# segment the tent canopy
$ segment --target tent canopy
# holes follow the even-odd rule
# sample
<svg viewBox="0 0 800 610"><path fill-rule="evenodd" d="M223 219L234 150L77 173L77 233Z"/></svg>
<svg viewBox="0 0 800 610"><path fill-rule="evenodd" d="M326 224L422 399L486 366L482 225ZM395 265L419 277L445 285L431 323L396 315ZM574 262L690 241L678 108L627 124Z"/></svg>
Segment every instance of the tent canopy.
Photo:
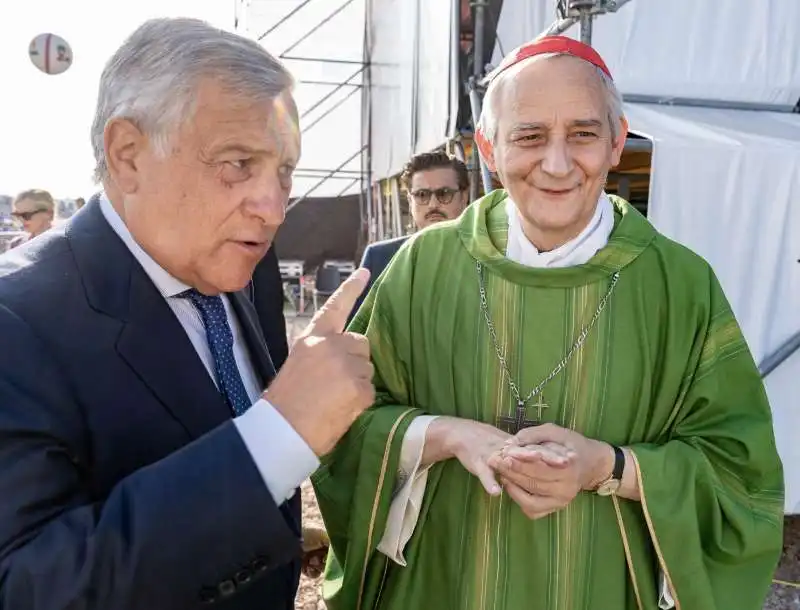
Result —
<svg viewBox="0 0 800 610"><path fill-rule="evenodd" d="M447 141L453 130L452 121L457 113L459 85L458 56L458 1L386 0L370 0L368 13L367 48L370 64L369 111L371 115L370 149L372 178L376 180L397 174L413 154L431 150Z"/></svg>

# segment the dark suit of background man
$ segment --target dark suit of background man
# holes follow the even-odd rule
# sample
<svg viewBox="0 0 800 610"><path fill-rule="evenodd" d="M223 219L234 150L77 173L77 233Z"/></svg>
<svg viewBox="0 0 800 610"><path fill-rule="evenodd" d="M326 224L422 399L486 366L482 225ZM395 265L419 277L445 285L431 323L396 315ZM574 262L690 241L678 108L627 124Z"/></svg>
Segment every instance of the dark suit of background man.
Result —
<svg viewBox="0 0 800 610"><path fill-rule="evenodd" d="M105 188L64 226L38 237L0 258L0 579L0 608L19 610L185 610L212 604L228 610L291 609L297 584L300 528L297 487L373 398L372 370L363 338L340 333L346 316L367 280L363 271L348 280L314 321L277 376L246 289L256 264L265 254L284 216L299 148L290 74L258 44L191 19L146 22L123 44L104 70L92 134L99 180Z"/></svg>
<svg viewBox="0 0 800 610"><path fill-rule="evenodd" d="M461 161L442 152L416 154L405 166L401 178L401 184L408 197L410 211L415 228L419 230L438 222L455 219L463 212L468 203L469 176L467 166ZM360 266L370 270L370 281L367 288L359 299L351 315L352 318L374 282L388 265L392 258L409 237L405 236L371 244L365 249Z"/></svg>
<svg viewBox="0 0 800 610"><path fill-rule="evenodd" d="M252 299L261 328L275 368L279 370L288 355L288 347L284 306L283 280L280 273L279 260L274 246L272 246L264 257L257 265L254 271L252 281Z"/></svg>

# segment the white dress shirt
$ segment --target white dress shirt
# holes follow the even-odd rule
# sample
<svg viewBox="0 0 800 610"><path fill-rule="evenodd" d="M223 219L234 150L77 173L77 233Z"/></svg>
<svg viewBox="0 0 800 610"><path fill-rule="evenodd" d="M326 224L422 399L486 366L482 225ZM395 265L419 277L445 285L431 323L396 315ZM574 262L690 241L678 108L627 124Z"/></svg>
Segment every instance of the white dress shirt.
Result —
<svg viewBox="0 0 800 610"><path fill-rule="evenodd" d="M263 389L251 361L240 326L227 296L223 294L222 299L233 336L233 349L235 361L246 390L253 406L240 416L234 418L234 423L277 505L292 497L297 487L320 465L318 459L302 438L273 406L261 397ZM134 239L124 222L104 195L100 200L101 211L111 227L127 247L164 298L183 328L214 383L218 385L213 357L208 342L204 325L198 311L190 300L178 295L191 288L171 275L150 257Z"/></svg>

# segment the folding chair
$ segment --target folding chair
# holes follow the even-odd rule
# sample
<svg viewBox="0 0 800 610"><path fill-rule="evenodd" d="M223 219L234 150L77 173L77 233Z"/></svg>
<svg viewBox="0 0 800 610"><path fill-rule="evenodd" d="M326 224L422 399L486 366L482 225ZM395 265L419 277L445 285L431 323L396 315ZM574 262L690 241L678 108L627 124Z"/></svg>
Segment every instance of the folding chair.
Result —
<svg viewBox="0 0 800 610"><path fill-rule="evenodd" d="M318 311L320 303L319 300L323 296L323 301L332 295L342 282L342 278L340 270L334 266L323 265L317 269L314 289L312 294L314 311Z"/></svg>

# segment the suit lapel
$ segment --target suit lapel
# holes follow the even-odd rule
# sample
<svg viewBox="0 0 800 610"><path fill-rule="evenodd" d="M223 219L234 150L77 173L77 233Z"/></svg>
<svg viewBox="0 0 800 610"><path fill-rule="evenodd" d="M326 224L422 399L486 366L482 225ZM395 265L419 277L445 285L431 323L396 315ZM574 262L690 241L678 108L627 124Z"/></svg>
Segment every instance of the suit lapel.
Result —
<svg viewBox="0 0 800 610"><path fill-rule="evenodd" d="M212 380L185 331L164 298L141 269L132 275L129 318L118 339L117 348L120 355L137 375L151 390L165 407L187 430L192 437L197 438L230 418L230 411L223 397Z"/></svg>
<svg viewBox="0 0 800 610"><path fill-rule="evenodd" d="M228 293L228 297L239 322L254 367L264 387L268 386L276 375L276 371L261 330L254 307L243 291Z"/></svg>
<svg viewBox="0 0 800 610"><path fill-rule="evenodd" d="M66 232L83 284L89 304L96 310L120 321L123 326L115 345L119 356L173 417L182 424L192 438L197 438L230 418L230 411L173 311L122 241L104 219L97 194L67 225Z"/></svg>

